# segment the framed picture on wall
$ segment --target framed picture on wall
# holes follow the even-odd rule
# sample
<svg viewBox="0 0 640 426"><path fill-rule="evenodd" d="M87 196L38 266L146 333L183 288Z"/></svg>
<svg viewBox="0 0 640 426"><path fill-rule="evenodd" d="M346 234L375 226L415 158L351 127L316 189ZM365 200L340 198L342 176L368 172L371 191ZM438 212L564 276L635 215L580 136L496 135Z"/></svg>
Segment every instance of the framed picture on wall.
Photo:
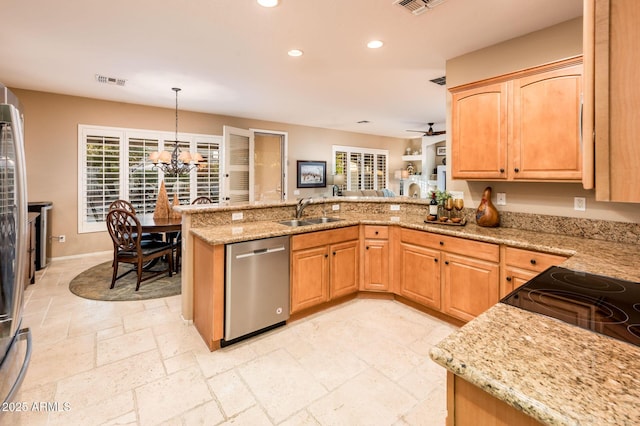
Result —
<svg viewBox="0 0 640 426"><path fill-rule="evenodd" d="M297 160L297 188L303 188L326 187L326 161L305 161Z"/></svg>
<svg viewBox="0 0 640 426"><path fill-rule="evenodd" d="M445 146L441 146L436 148L436 155L441 156L445 156L446 154L446 148Z"/></svg>

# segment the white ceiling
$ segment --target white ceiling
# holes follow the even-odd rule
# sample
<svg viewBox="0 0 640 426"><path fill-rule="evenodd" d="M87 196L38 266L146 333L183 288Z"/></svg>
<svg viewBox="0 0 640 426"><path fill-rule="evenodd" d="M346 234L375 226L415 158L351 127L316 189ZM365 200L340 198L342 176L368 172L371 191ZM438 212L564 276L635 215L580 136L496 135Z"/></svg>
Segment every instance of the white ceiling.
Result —
<svg viewBox="0 0 640 426"><path fill-rule="evenodd" d="M388 0L282 0L277 7L269 9L258 6L255 0L112 0L16 1L2 0L0 32L0 81L11 87L171 108L175 101L171 87L182 87L179 99L180 109L397 137L421 136L405 129L427 129L426 122L436 122L436 131L445 128L445 88L428 81L445 74L445 60L582 15L582 0L449 0L417 17ZM125 87L96 83L95 74L127 79ZM366 49L365 44L376 37L386 43L380 50ZM285 53L294 47L304 51L303 57L291 58ZM370 124L356 124L361 120L369 120Z"/></svg>

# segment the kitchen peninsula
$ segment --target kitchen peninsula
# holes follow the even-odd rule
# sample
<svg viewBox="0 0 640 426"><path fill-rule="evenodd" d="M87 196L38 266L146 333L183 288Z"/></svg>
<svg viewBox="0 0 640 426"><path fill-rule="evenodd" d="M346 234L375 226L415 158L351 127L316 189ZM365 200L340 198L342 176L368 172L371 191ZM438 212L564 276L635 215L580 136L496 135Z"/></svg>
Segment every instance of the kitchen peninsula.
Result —
<svg viewBox="0 0 640 426"><path fill-rule="evenodd" d="M640 422L637 406L640 399L640 348L539 315L498 303L433 349L431 357L450 371L450 384L458 376L482 389L489 395L546 424L632 424ZM633 281L640 281L637 262L640 257L640 247L636 241L617 242L563 235L559 229L552 233L514 228L480 228L471 221L464 227L424 224L426 205L423 201L404 198L388 199L336 199L326 199L329 212L335 203L341 207L331 215L343 219L337 222L297 227L283 226L276 221L293 218L295 210L294 202L265 205L213 207L177 207L183 214L183 248L184 252L182 304L183 317L198 324L194 309L194 285L211 288L204 300L200 294L195 302L207 307L211 328L220 327L223 293L213 282L193 283L193 262L195 245L212 250L213 255L211 272L224 280L224 244L283 235L292 235L357 226L361 228L361 247L364 251L364 228L368 226L385 227L389 229L391 289L378 293L399 297L398 279L400 266L395 256L403 234L409 231L499 246L500 250L512 248L541 252L568 258L559 265L575 270L612 276ZM322 216L323 202L315 202L306 209L305 216ZM231 221L232 213L241 213L242 220ZM211 339L206 343L214 350ZM505 266L500 258L501 272Z"/></svg>

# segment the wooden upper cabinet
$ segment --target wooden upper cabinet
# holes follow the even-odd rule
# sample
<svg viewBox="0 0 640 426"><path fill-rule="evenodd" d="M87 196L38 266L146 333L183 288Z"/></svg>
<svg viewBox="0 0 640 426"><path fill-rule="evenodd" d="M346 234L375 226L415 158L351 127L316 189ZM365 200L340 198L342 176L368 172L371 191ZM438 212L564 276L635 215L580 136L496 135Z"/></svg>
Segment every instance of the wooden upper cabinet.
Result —
<svg viewBox="0 0 640 426"><path fill-rule="evenodd" d="M584 29L585 71L585 135L595 133L595 196L598 201L633 202L640 203L640 158L640 144L637 140L640 133L640 87L637 83L637 76L640 65L640 58L637 53L640 49L640 3L636 0L585 0ZM593 148L590 144L585 148Z"/></svg>
<svg viewBox="0 0 640 426"><path fill-rule="evenodd" d="M582 82L582 70L581 57L577 57L479 82L452 88L452 155L451 159L452 175L454 179L552 181L580 181L582 177L582 156L580 144L580 121Z"/></svg>
<svg viewBox="0 0 640 426"><path fill-rule="evenodd" d="M582 89L582 64L537 74L514 80L513 85L513 116L512 161L509 172L514 179L539 180L581 180L582 158L580 147L580 112L581 106L580 97Z"/></svg>
<svg viewBox="0 0 640 426"><path fill-rule="evenodd" d="M508 100L507 83L497 83L453 93L452 98L452 127L453 131L452 154L452 178L470 179L481 178L504 179L507 165L507 138L508 134L507 111Z"/></svg>

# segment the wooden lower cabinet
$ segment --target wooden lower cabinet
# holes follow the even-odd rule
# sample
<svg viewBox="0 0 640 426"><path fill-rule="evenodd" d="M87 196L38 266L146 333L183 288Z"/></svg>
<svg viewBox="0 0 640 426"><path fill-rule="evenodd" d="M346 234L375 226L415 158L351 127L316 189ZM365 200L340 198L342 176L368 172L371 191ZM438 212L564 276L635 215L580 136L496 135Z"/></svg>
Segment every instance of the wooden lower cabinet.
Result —
<svg viewBox="0 0 640 426"><path fill-rule="evenodd" d="M299 250L292 252L291 257L291 313L296 312L319 304L329 300L329 289L327 284L328 278L329 264L327 260L328 254L326 247L315 247L309 249Z"/></svg>
<svg viewBox="0 0 640 426"><path fill-rule="evenodd" d="M398 263L400 270L398 275L400 280L399 287L399 291L401 295L421 304L439 310L441 306L440 260L440 251L409 243L403 242L400 245L400 259Z"/></svg>
<svg viewBox="0 0 640 426"><path fill-rule="evenodd" d="M561 264L568 257L560 255L539 252L511 247L504 246L502 249L503 268L502 277L500 285L500 298L504 297L512 291L521 286L540 273L549 267Z"/></svg>
<svg viewBox="0 0 640 426"><path fill-rule="evenodd" d="M334 244L329 247L329 257L330 261L329 272L329 297L332 299L359 291L359 244L358 240L353 240L342 243Z"/></svg>
<svg viewBox="0 0 640 426"><path fill-rule="evenodd" d="M390 291L390 271L389 266L390 262L390 245L388 237L388 227L384 226L374 226L366 225L364 228L364 238L363 261L364 265L362 289L368 291Z"/></svg>
<svg viewBox="0 0 640 426"><path fill-rule="evenodd" d="M514 408L477 387L448 371L447 376L447 426L475 426L480 425L503 426L538 426L543 424L532 417Z"/></svg>
<svg viewBox="0 0 640 426"><path fill-rule="evenodd" d="M499 301L499 263L492 262L444 252L442 256L443 271L442 288L442 312L465 321L469 321L482 313Z"/></svg>
<svg viewBox="0 0 640 426"><path fill-rule="evenodd" d="M359 245L359 232L357 226L347 228L296 235L291 238L291 314L296 313L328 301L335 298L357 292L359 288L360 277L359 260L360 256Z"/></svg>

